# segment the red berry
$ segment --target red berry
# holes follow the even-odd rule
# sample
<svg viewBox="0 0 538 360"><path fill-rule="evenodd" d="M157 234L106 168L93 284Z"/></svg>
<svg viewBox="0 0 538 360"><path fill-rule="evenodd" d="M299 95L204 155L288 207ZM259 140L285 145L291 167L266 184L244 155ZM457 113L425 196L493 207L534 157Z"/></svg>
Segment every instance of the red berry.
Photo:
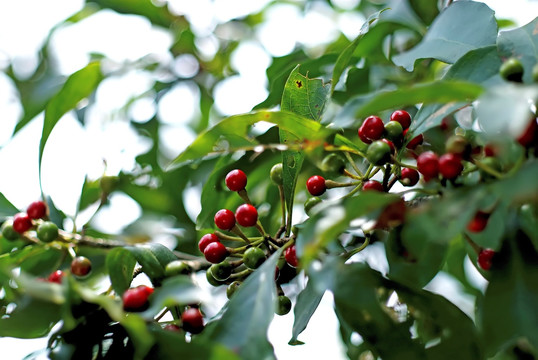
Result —
<svg viewBox="0 0 538 360"><path fill-rule="evenodd" d="M206 234L200 238L198 245L199 249L202 253L203 253L207 245L213 242L217 242L218 240L218 238L216 234L212 233L208 234Z"/></svg>
<svg viewBox="0 0 538 360"><path fill-rule="evenodd" d="M382 138L384 139L379 140L389 145L390 149L391 154L392 153L395 153L395 149L396 150L393 142L387 139L386 139Z"/></svg>
<svg viewBox="0 0 538 360"><path fill-rule="evenodd" d="M437 177L439 170L439 162L438 157L434 152L428 151L419 155L417 159L417 167L419 172L428 180Z"/></svg>
<svg viewBox="0 0 538 360"><path fill-rule="evenodd" d="M452 153L446 153L439 158L439 171L444 178L449 179L453 179L460 175L463 170L463 167L460 156Z"/></svg>
<svg viewBox="0 0 538 360"><path fill-rule="evenodd" d="M235 225L235 217L233 212L227 209L221 209L216 213L214 217L214 221L217 227L222 230L231 230Z"/></svg>
<svg viewBox="0 0 538 360"><path fill-rule="evenodd" d="M404 130L408 128L410 128L409 127L411 123L411 117L409 113L407 111L403 110L396 110L391 114L390 119L391 121L395 121L399 122Z"/></svg>
<svg viewBox="0 0 538 360"><path fill-rule="evenodd" d="M289 265L293 267L297 267L298 265L298 259L296 253L296 246L294 245L292 245L285 250L284 256L286 261Z"/></svg>
<svg viewBox="0 0 538 360"><path fill-rule="evenodd" d="M204 329L203 316L198 308L190 308L185 310L182 314L181 318L182 322L182 326L184 330L193 334L198 334Z"/></svg>
<svg viewBox="0 0 538 360"><path fill-rule="evenodd" d="M70 266L71 272L74 275L78 277L83 277L89 274L92 268L92 264L90 260L87 258L83 256L76 256L72 261Z"/></svg>
<svg viewBox="0 0 538 360"><path fill-rule="evenodd" d="M417 146L422 144L424 140L423 134L419 134L409 141L405 148L412 150L416 149ZM403 132L407 133L407 129Z"/></svg>
<svg viewBox="0 0 538 360"><path fill-rule="evenodd" d="M316 196L322 195L326 190L325 179L322 177L318 175L314 175L308 179L306 184L308 190L311 195Z"/></svg>
<svg viewBox="0 0 538 360"><path fill-rule="evenodd" d="M247 182L247 178L246 174L242 171L238 169L236 169L231 171L226 175L225 182L227 187L232 191L240 191L245 189Z"/></svg>
<svg viewBox="0 0 538 360"><path fill-rule="evenodd" d="M239 206L236 210L235 216L237 223L244 227L250 227L256 225L258 218L258 214L257 209L252 205L248 204L244 204Z"/></svg>
<svg viewBox="0 0 538 360"><path fill-rule="evenodd" d="M492 157L496 155L497 150L495 146L491 144L487 144L489 145L484 146L484 155L487 157Z"/></svg>
<svg viewBox="0 0 538 360"><path fill-rule="evenodd" d="M131 288L125 291L122 298L123 302L123 309L126 311L139 311L144 310L148 303L148 298L153 292L153 288L143 285L142 285L135 288Z"/></svg>
<svg viewBox="0 0 538 360"><path fill-rule="evenodd" d="M382 183L378 181L374 180L369 180L364 183L363 186L362 190L364 191L368 191L370 190L382 192L384 191Z"/></svg>
<svg viewBox="0 0 538 360"><path fill-rule="evenodd" d="M384 130L384 126L383 122L380 117L374 116L368 116L364 121L361 126L363 129L363 133L368 139L373 140L377 140L381 138L383 134Z"/></svg>
<svg viewBox="0 0 538 360"><path fill-rule="evenodd" d="M368 138L365 133L364 127L362 125L358 130L358 135L360 139L363 143L368 144L372 143L372 140L368 139Z"/></svg>
<svg viewBox="0 0 538 360"><path fill-rule="evenodd" d="M181 330L179 326L175 324L168 324L163 327L164 330L174 332L180 332Z"/></svg>
<svg viewBox="0 0 538 360"><path fill-rule="evenodd" d="M44 218L47 212L47 208L46 204L42 201L36 201L31 203L28 207L26 212L31 219L37 219Z"/></svg>
<svg viewBox="0 0 538 360"><path fill-rule="evenodd" d="M538 137L538 130L537 119L533 117L523 132L517 139L517 140L522 146L527 147L531 146L536 140Z"/></svg>
<svg viewBox="0 0 538 360"><path fill-rule="evenodd" d="M492 263L492 259L495 254L495 250L487 248L489 249L482 249L479 254L478 257L478 261L477 259L478 264L482 269L488 271L491 267Z"/></svg>
<svg viewBox="0 0 538 360"><path fill-rule="evenodd" d="M55 283L60 284L62 283L62 279L64 276L65 275L63 271L61 270L56 270L56 271L50 274L47 281Z"/></svg>
<svg viewBox="0 0 538 360"><path fill-rule="evenodd" d="M228 255L228 252L225 246L220 242L219 241L210 243L205 247L204 252L205 259L213 264L217 264L225 260Z"/></svg>
<svg viewBox="0 0 538 360"><path fill-rule="evenodd" d="M489 218L490 214L486 212L480 211L478 211L474 216L472 220L467 224L467 230L471 232L475 232L475 233L483 231L487 225Z"/></svg>
<svg viewBox="0 0 538 360"><path fill-rule="evenodd" d="M13 221L13 228L16 232L21 233L23 233L28 230L32 227L32 221L30 217L29 217L27 213L19 213L14 216Z"/></svg>
<svg viewBox="0 0 538 360"><path fill-rule="evenodd" d="M419 180L419 175L418 171L415 170L410 168L402 168L400 182L405 186L413 186L417 184Z"/></svg>

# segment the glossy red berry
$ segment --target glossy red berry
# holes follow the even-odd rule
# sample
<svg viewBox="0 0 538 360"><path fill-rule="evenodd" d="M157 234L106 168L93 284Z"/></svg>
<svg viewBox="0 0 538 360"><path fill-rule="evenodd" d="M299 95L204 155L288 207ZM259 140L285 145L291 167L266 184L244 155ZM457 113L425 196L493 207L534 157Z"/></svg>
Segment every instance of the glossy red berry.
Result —
<svg viewBox="0 0 538 360"><path fill-rule="evenodd" d="M481 211L478 211L467 225L467 230L475 233L483 231L486 228L490 215L489 213Z"/></svg>
<svg viewBox="0 0 538 360"><path fill-rule="evenodd" d="M400 182L405 186L413 186L417 184L419 180L419 172L416 170L409 168L402 168Z"/></svg>
<svg viewBox="0 0 538 360"><path fill-rule="evenodd" d="M449 179L453 179L460 175L463 170L462 160L460 156L452 153L447 153L442 155L439 159L439 171L444 178Z"/></svg>
<svg viewBox="0 0 538 360"><path fill-rule="evenodd" d="M427 151L419 155L417 159L417 167L419 172L424 176L426 180L437 177L439 170L439 160L437 155L431 151Z"/></svg>
<svg viewBox="0 0 538 360"><path fill-rule="evenodd" d="M62 270L57 270L55 271L49 275L48 280L50 282L61 284L62 282L62 280L65 274Z"/></svg>
<svg viewBox="0 0 538 360"><path fill-rule="evenodd" d="M198 308L190 308L185 310L182 314L181 318L182 322L182 326L184 330L193 334L198 334L204 329L203 316Z"/></svg>
<svg viewBox="0 0 538 360"><path fill-rule="evenodd" d="M214 219L215 224L219 229L224 230L231 230L235 225L236 219L235 221L235 216L233 212L227 209L221 209L215 214Z"/></svg>
<svg viewBox="0 0 538 360"><path fill-rule="evenodd" d="M477 261L479 266L484 270L486 270L486 271L490 269L492 264L492 258L494 257L495 253L496 252L492 249L487 248L489 249L482 249L479 254L478 257Z"/></svg>
<svg viewBox="0 0 538 360"><path fill-rule="evenodd" d="M47 212L47 208L46 204L42 201L36 201L31 203L28 207L26 212L31 219L38 219L43 218L45 217Z"/></svg>
<svg viewBox="0 0 538 360"><path fill-rule="evenodd" d="M326 190L325 180L322 176L316 175L314 175L308 179L306 184L308 190L311 195L316 196L322 195Z"/></svg>
<svg viewBox="0 0 538 360"><path fill-rule="evenodd" d="M358 130L358 136L362 142L366 144L369 144L373 141L366 136L364 127L360 126Z"/></svg>
<svg viewBox="0 0 538 360"><path fill-rule="evenodd" d="M231 171L226 175L225 182L227 187L232 191L240 191L245 189L247 182L247 178L246 174L242 171L238 169L236 169Z"/></svg>
<svg viewBox="0 0 538 360"><path fill-rule="evenodd" d="M122 297L123 303L123 309L126 311L140 311L144 310L147 306L149 297L153 292L153 288L143 285L141 285L135 288L131 288L125 291Z"/></svg>
<svg viewBox="0 0 538 360"><path fill-rule="evenodd" d="M285 250L284 256L286 261L289 265L293 267L297 267L298 265L298 259L296 253L296 246L294 245L292 245Z"/></svg>
<svg viewBox="0 0 538 360"><path fill-rule="evenodd" d="M205 248L203 253L207 261L211 263L216 264L221 262L225 260L228 255L228 252L225 246L221 242L217 241L218 242L213 242L208 244Z"/></svg>
<svg viewBox="0 0 538 360"><path fill-rule="evenodd" d="M422 144L424 140L423 134L420 134L416 136L407 143L406 148L411 150L415 150L418 146ZM405 130L405 133L407 133L407 130Z"/></svg>
<svg viewBox="0 0 538 360"><path fill-rule="evenodd" d="M163 328L164 330L174 332L180 332L181 330L181 329L178 325L174 324L166 324Z"/></svg>
<svg viewBox="0 0 538 360"><path fill-rule="evenodd" d="M404 130L408 128L410 128L409 127L411 123L411 117L409 113L407 111L403 110L396 110L391 114L390 119L391 121L395 121L399 122Z"/></svg>
<svg viewBox="0 0 538 360"><path fill-rule="evenodd" d="M364 191L368 191L370 190L382 192L384 191L382 183L378 181L374 180L369 180L364 183L363 186L362 190Z"/></svg>
<svg viewBox="0 0 538 360"><path fill-rule="evenodd" d="M256 225L258 218L258 214L257 210L253 205L249 204L243 204L236 209L235 216L237 223L244 227L251 227Z"/></svg>
<svg viewBox="0 0 538 360"><path fill-rule="evenodd" d="M76 256L72 261L70 266L71 272L74 275L78 277L83 277L87 276L90 272L92 268L92 264L90 260L87 258L83 256Z"/></svg>
<svg viewBox="0 0 538 360"><path fill-rule="evenodd" d="M217 242L218 240L218 238L216 234L212 233L208 234L203 235L199 241L198 245L200 252L202 252L203 253L207 245L213 242Z"/></svg>
<svg viewBox="0 0 538 360"><path fill-rule="evenodd" d="M374 116L368 116L364 121L361 126L363 129L363 133L368 139L373 140L377 140L381 138L383 134L384 130L384 126L383 122L380 117Z"/></svg>
<svg viewBox="0 0 538 360"><path fill-rule="evenodd" d="M29 217L27 213L19 213L14 216L13 221L13 228L16 232L21 233L23 233L28 230L32 227L32 221L30 217Z"/></svg>
<svg viewBox="0 0 538 360"><path fill-rule="evenodd" d="M537 142L538 136L538 129L537 118L532 118L529 123L523 132L517 139L517 140L522 146L527 147L531 146L532 144Z"/></svg>

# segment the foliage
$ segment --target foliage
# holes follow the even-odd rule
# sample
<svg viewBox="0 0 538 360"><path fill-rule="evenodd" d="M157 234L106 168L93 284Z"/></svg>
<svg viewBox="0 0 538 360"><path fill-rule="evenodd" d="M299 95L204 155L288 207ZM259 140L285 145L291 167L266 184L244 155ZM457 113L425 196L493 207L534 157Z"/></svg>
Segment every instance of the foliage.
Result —
<svg viewBox="0 0 538 360"><path fill-rule="evenodd" d="M501 32L493 11L480 2L458 1L439 8L436 1L399 0L390 2L362 1L350 12L362 14L366 20L355 40L342 35L314 51L301 49L274 59L267 69L268 97L250 112L222 118L213 107L212 91L234 71L229 60L240 41L221 38L214 56L208 59L197 46L197 36L187 18L154 1L87 1L83 9L64 22L73 24L104 9L141 16L172 35L171 56L192 54L201 68L190 80L177 75L158 81L163 65L149 57L110 71L105 56L96 53L86 66L60 81L46 42L41 51L38 71L27 79L18 78L11 65L5 71L17 89L24 113L14 130L13 138L39 113L45 113L39 150L39 168L53 130L64 114L75 111L82 125L103 81L122 72L142 70L154 75L153 95L157 101L186 79L200 91L199 117L188 125L199 135L180 153L171 159L161 147L159 135L165 125L157 113L145 123L127 119L140 136L152 140L152 148L137 157L135 168L84 180L76 214L68 214L43 193L49 211L44 219L32 219L32 228L13 234L19 210L0 192L0 215L3 227L0 243L0 336L25 338L50 337L45 353L52 359L167 359L183 357L201 359L275 359L274 345L269 342L266 332L275 314L289 311L281 302L285 296L292 298L294 321L289 347L302 345L300 338L326 292L332 292L343 345L351 359L517 359L538 357L538 272L538 132L536 122L538 87L532 76L538 65L538 18L519 28ZM365 116L377 115L385 122L400 108L412 115L411 127L394 140L396 151L376 156L388 160L371 164L369 143L380 138L358 138ZM142 215L120 234L105 234L92 221L117 193L124 193L141 206ZM217 229L212 218L219 209L234 209L246 201L257 208L255 226ZM475 304L471 311L428 289L428 283L448 275ZM433 180L421 166L421 153L456 154L460 169L455 177L447 175L441 155ZM155 289L137 311L124 308L122 296L141 279ZM198 241L209 233L225 246L225 265L208 263ZM313 174L324 177L324 189L304 214L301 206L310 198L305 183ZM498 70L509 57L519 59L524 70L520 81L502 78ZM193 220L183 193L202 183L200 214ZM61 228L55 241L45 243L36 236L35 227L47 219ZM148 223L172 227L175 246L165 246L153 238ZM80 254L92 260L91 275L81 278L70 272L71 259ZM205 313L204 331L190 331L183 315L192 306ZM235 193L226 187L227 173L240 168L248 177L246 188ZM243 265L243 252L256 245L267 258L254 270ZM257 13L233 21L253 30L276 2ZM401 186L403 167L421 172L419 184L406 188ZM382 249L389 268L382 269L366 259L372 248ZM65 228L85 211L93 214L81 228ZM216 314L210 312L223 292L228 284L228 300ZM281 183L273 183L272 166L282 163ZM470 229L478 214L486 214L483 230ZM379 180L382 191L368 191L362 187L370 180ZM485 248L495 250L490 264L479 259ZM485 288L478 287L472 276L485 278ZM424 136L421 144L410 146L415 136ZM199 283L207 281L216 288L210 292ZM50 275L60 268L64 275L57 280ZM294 4L304 11L309 1Z"/></svg>

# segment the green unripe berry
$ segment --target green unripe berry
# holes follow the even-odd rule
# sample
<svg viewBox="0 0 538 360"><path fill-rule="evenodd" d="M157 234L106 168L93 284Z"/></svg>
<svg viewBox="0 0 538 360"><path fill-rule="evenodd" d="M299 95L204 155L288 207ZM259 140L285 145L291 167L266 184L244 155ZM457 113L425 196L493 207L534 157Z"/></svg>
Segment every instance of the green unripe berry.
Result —
<svg viewBox="0 0 538 360"><path fill-rule="evenodd" d="M277 302L277 306L275 312L278 315L285 315L290 312L292 305L291 301L287 296L283 295L279 296L278 296Z"/></svg>
<svg viewBox="0 0 538 360"><path fill-rule="evenodd" d="M210 268L206 270L206 278L209 284L213 286L217 287L224 284L224 281L220 281L216 279L215 278L212 273L211 270L211 268Z"/></svg>
<svg viewBox="0 0 538 360"><path fill-rule="evenodd" d="M241 282L236 280L229 284L229 285L226 290L226 294L228 299L230 299L237 290L241 284Z"/></svg>
<svg viewBox="0 0 538 360"><path fill-rule="evenodd" d="M252 248L247 249L244 254L243 257L243 261L245 266L251 269L255 269L259 267L265 260L266 257L264 251L259 248L255 247L250 247Z"/></svg>
<svg viewBox="0 0 538 360"><path fill-rule="evenodd" d="M472 145L468 142L466 138L460 135L453 135L448 138L446 142L445 147L446 152L463 156L465 158L472 152Z"/></svg>
<svg viewBox="0 0 538 360"><path fill-rule="evenodd" d="M514 82L522 82L522 78L524 69L522 64L520 60L514 57L513 57L506 60L501 66L499 71L501 76L506 80Z"/></svg>
<svg viewBox="0 0 538 360"><path fill-rule="evenodd" d="M19 238L19 233L18 233L14 230L13 225L11 221L5 221L2 225L1 229L2 235L2 236L8 240L15 240Z"/></svg>
<svg viewBox="0 0 538 360"><path fill-rule="evenodd" d="M283 167L282 163L277 163L271 168L270 173L270 177L273 183L277 185L282 185L283 183L283 176L282 178Z"/></svg>
<svg viewBox="0 0 538 360"><path fill-rule="evenodd" d="M534 65L532 71L532 79L534 83L538 83L538 63Z"/></svg>
<svg viewBox="0 0 538 360"><path fill-rule="evenodd" d="M321 165L321 169L325 172L332 173L342 173L345 168L346 161L341 155L334 153L327 155L322 161Z"/></svg>
<svg viewBox="0 0 538 360"><path fill-rule="evenodd" d="M389 121L386 125L385 123L384 129L385 137L390 140L394 142L398 142L402 138L403 134L403 128L401 124L397 121Z"/></svg>
<svg viewBox="0 0 538 360"><path fill-rule="evenodd" d="M383 165L389 161L390 161L390 157L391 151L390 146L386 143L382 141L375 141L369 145L366 153L366 157L368 161L372 164L377 165Z"/></svg>
<svg viewBox="0 0 538 360"><path fill-rule="evenodd" d="M165 268L165 277L169 277L182 274L188 274L189 270L189 266L184 261L178 260L174 260L167 264Z"/></svg>
<svg viewBox="0 0 538 360"><path fill-rule="evenodd" d="M308 199L307 199L304 205L304 209L306 214L310 216L311 209L318 204L322 202L322 199L318 197L312 197Z"/></svg>
<svg viewBox="0 0 538 360"><path fill-rule="evenodd" d="M57 225L52 222L46 221L40 224L37 229L37 235L38 239L44 242L50 242L56 240L58 237L59 233Z"/></svg>
<svg viewBox="0 0 538 360"><path fill-rule="evenodd" d="M228 279L233 269L232 265L227 261L223 261L223 262L217 264L213 264L210 268L211 273L214 278L218 281L224 281Z"/></svg>

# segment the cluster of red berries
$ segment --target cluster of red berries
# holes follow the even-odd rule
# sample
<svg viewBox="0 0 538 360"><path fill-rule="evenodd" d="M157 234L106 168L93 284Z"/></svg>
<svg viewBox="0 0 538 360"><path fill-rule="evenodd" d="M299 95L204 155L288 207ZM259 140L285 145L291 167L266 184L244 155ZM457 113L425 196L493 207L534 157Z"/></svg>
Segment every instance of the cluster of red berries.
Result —
<svg viewBox="0 0 538 360"><path fill-rule="evenodd" d="M77 256L71 261L70 268L70 272L76 277L81 279L87 277L91 271L92 267L92 263L87 257L83 256ZM66 274L66 272L62 270L56 270L49 275L46 280L53 283L61 284Z"/></svg>
<svg viewBox="0 0 538 360"><path fill-rule="evenodd" d="M2 225L2 233L3 237L9 240L17 240L20 236L22 234L36 227L36 234L38 239L44 242L50 242L58 238L58 229L57 225L49 221L43 221L40 219L45 219L47 216L48 209L46 204L42 201L35 201L28 206L25 212L20 212L14 215L11 220L6 220Z"/></svg>

